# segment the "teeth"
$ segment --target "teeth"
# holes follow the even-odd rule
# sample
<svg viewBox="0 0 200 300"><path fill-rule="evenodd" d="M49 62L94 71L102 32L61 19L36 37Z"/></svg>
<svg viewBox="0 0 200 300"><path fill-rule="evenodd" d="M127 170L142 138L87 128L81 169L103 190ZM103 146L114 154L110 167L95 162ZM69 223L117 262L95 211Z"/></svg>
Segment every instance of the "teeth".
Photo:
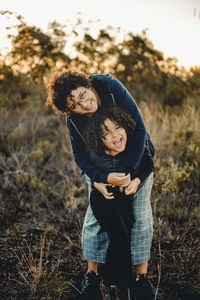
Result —
<svg viewBox="0 0 200 300"><path fill-rule="evenodd" d="M121 137L120 139L117 140L113 143L117 143L121 141Z"/></svg>
<svg viewBox="0 0 200 300"><path fill-rule="evenodd" d="M121 138L116 141L112 143L117 147L120 147L118 146L122 144L122 139Z"/></svg>

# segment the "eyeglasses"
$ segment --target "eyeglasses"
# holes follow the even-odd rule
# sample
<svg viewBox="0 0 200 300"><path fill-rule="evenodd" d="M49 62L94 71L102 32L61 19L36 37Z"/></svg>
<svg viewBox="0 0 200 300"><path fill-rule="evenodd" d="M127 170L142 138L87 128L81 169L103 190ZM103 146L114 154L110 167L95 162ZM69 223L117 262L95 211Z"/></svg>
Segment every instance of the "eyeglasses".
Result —
<svg viewBox="0 0 200 300"><path fill-rule="evenodd" d="M90 90L91 92L91 86L89 90L89 91L85 90L81 92L77 98L78 100L76 103L75 100L71 98L71 101L74 103L68 108L69 110L69 114L71 114L74 110L75 108L76 110L77 106L80 106L88 101L89 101L90 97L89 92Z"/></svg>

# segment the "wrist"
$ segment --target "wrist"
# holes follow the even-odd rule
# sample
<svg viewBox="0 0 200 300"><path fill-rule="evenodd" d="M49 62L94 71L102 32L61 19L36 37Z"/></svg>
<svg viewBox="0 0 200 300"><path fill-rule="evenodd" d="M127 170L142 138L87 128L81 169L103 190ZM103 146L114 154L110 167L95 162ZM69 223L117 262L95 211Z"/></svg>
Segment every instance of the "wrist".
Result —
<svg viewBox="0 0 200 300"><path fill-rule="evenodd" d="M110 180L110 176L111 178L110 174L108 174L107 179L107 183L110 184L111 183Z"/></svg>

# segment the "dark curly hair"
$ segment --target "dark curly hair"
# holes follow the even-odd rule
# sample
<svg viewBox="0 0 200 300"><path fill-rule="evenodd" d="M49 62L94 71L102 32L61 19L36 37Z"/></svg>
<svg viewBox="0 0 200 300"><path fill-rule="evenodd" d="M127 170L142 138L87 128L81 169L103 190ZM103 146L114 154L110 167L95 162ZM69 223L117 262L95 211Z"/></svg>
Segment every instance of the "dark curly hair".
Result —
<svg viewBox="0 0 200 300"><path fill-rule="evenodd" d="M67 107L67 97L71 95L71 91L78 88L78 87L83 86L87 88L91 87L91 82L90 78L86 74L78 72L72 71L63 71L61 72L57 72L53 73L50 79L48 86L48 95L47 100L45 105L46 107L50 106L56 111L61 114L66 114L67 112L68 117L71 113L71 112Z"/></svg>
<svg viewBox="0 0 200 300"><path fill-rule="evenodd" d="M136 127L136 122L132 119L130 115L124 111L119 107L115 105L111 105L113 106L105 106L101 108L99 108L97 112L95 112L89 120L87 126L84 131L83 135L86 143L86 150L88 151L92 151L98 154L100 154L104 153L107 148L106 147L103 143L101 139L102 133L102 125L104 125L105 119L109 119L116 124L119 125L124 128L127 134L127 136L129 136L133 134Z"/></svg>

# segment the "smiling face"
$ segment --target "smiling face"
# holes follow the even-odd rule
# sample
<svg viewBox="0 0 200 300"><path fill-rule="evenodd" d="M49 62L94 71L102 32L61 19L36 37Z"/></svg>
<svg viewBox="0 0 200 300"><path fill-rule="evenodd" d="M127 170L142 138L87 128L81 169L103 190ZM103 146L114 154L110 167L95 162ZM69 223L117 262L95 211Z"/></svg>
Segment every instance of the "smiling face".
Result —
<svg viewBox="0 0 200 300"><path fill-rule="evenodd" d="M100 101L94 89L90 88L82 87L82 86L71 91L71 98L70 95L67 99L67 106L73 113L90 116L95 112L97 111L99 102Z"/></svg>
<svg viewBox="0 0 200 300"><path fill-rule="evenodd" d="M114 156L125 150L127 139L127 135L125 129L119 125L115 123L109 119L107 119L104 122L104 126L103 124L101 128L102 128L101 139L103 143L103 144L109 149L104 151L109 155Z"/></svg>

